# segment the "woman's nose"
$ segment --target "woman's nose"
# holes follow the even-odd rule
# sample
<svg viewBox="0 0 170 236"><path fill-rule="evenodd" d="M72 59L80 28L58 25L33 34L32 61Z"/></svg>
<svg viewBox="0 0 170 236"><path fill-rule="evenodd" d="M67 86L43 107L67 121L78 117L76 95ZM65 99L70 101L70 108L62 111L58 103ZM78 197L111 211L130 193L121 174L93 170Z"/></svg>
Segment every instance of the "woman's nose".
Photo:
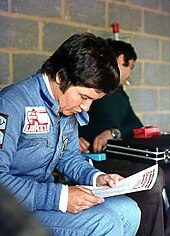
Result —
<svg viewBox="0 0 170 236"><path fill-rule="evenodd" d="M86 113L88 111L91 105L92 101L87 101L89 102L84 102L80 105L81 109L85 111Z"/></svg>

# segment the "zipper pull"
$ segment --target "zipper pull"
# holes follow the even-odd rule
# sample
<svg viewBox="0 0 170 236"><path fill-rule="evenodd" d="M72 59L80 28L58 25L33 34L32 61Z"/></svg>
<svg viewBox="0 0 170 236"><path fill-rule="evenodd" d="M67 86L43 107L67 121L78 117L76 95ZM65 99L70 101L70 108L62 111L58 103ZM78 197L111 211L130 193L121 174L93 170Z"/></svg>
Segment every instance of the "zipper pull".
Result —
<svg viewBox="0 0 170 236"><path fill-rule="evenodd" d="M47 147L50 147L50 140L51 139L47 138Z"/></svg>

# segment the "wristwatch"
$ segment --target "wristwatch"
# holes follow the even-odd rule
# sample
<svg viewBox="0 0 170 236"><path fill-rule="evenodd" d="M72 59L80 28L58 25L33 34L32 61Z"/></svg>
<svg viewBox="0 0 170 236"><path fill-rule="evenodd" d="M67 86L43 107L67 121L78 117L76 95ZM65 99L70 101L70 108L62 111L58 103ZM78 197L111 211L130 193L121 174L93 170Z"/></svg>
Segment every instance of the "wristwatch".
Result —
<svg viewBox="0 0 170 236"><path fill-rule="evenodd" d="M111 134L113 138L114 139L116 139L114 140L118 139L119 134L117 130L115 129L111 129L110 132L111 130Z"/></svg>

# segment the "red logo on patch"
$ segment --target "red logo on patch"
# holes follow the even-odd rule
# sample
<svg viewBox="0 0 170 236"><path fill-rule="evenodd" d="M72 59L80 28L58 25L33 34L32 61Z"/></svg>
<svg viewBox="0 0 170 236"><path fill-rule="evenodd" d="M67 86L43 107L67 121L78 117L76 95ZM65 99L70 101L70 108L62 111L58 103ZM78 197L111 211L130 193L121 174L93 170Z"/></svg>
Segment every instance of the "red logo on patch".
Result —
<svg viewBox="0 0 170 236"><path fill-rule="evenodd" d="M5 132L7 121L8 115L0 113L0 149L2 149L3 142L4 138Z"/></svg>
<svg viewBox="0 0 170 236"><path fill-rule="evenodd" d="M50 120L46 111L44 107L26 107L26 111L25 124L23 130L24 133L42 133L49 132L49 130Z"/></svg>

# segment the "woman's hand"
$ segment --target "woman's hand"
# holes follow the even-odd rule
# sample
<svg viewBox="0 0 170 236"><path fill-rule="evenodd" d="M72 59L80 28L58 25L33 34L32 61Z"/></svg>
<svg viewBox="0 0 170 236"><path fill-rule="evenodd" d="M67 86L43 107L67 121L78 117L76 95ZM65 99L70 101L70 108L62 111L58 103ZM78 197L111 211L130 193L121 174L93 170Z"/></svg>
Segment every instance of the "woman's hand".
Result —
<svg viewBox="0 0 170 236"><path fill-rule="evenodd" d="M98 176L96 180L97 187L98 186L103 186L107 185L111 187L115 187L116 183L125 178L117 174L102 174Z"/></svg>
<svg viewBox="0 0 170 236"><path fill-rule="evenodd" d="M101 203L105 200L102 198L96 197L90 190L84 187L80 186L69 186L68 189L68 204L67 211L71 212L72 213L77 213L81 211L92 207L97 204Z"/></svg>

